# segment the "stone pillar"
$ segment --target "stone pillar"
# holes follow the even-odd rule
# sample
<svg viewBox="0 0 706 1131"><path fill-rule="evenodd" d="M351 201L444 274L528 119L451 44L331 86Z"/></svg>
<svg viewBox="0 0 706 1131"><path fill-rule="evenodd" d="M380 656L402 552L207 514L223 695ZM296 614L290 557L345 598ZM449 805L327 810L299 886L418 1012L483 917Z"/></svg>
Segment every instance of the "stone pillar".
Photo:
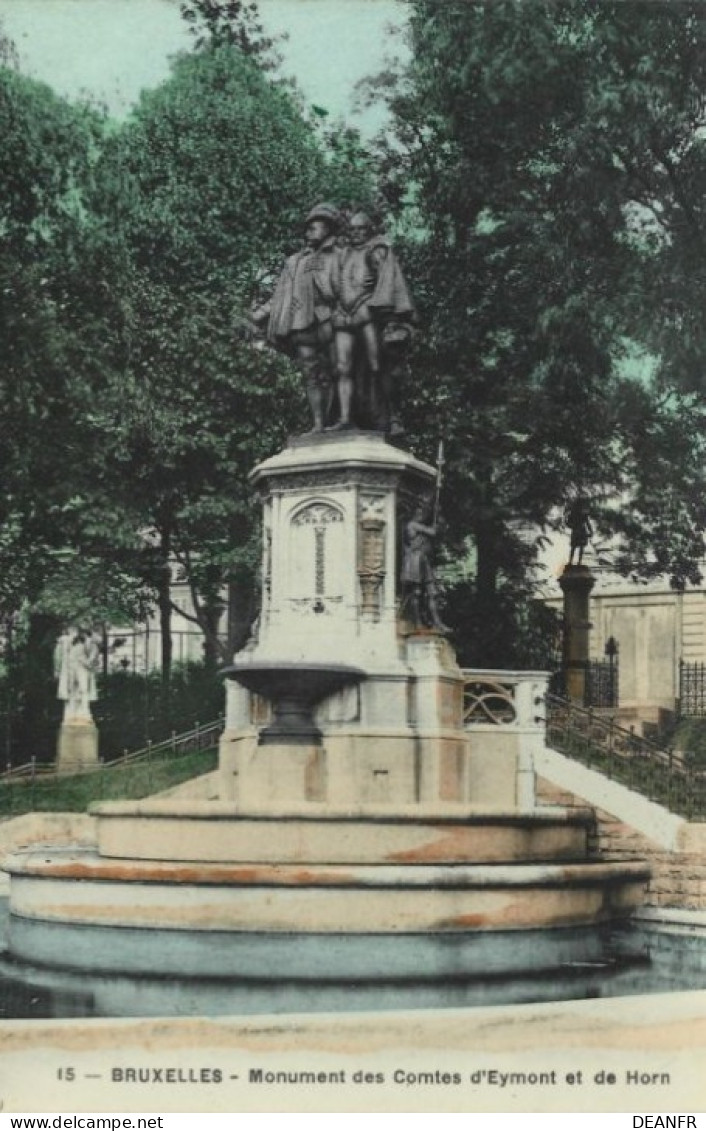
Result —
<svg viewBox="0 0 706 1131"><path fill-rule="evenodd" d="M566 692L569 699L582 705L586 697L590 642L589 597L595 583L595 578L588 566L567 564L559 580L564 596L564 619L563 660L566 677Z"/></svg>

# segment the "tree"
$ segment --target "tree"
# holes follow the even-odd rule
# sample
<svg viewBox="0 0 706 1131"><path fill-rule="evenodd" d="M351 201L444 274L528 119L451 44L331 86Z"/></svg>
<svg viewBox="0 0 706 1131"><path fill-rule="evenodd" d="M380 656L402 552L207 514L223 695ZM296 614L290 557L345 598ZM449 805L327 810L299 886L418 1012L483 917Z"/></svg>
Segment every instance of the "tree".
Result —
<svg viewBox="0 0 706 1131"><path fill-rule="evenodd" d="M14 42L6 35L2 21L0 21L0 66L11 69L17 67L18 61L17 51Z"/></svg>
<svg viewBox="0 0 706 1131"><path fill-rule="evenodd" d="M244 54L255 57L259 65L266 70L275 70L280 60L275 50L277 40L267 35L261 21L258 5L248 0L184 0L180 6L182 18L189 24L197 50L224 46L235 47Z"/></svg>
<svg viewBox="0 0 706 1131"><path fill-rule="evenodd" d="M702 213L697 176L703 161L705 11L701 4L529 0L409 1L412 62L394 82L386 75L376 90L387 90L396 128L380 147L384 191L398 214L425 321L409 401L411 434L432 453L429 418L447 441L449 544L455 553L473 552L472 616L464 623L462 655L468 663L518 663L521 635L499 610L512 608L543 533L554 524L567 495L588 494L602 536L621 535L621 567L669 572L677 585L696 577L705 519L701 404L675 387L673 358L665 351L675 319L662 316L666 263L684 326L689 262L678 253ZM689 316L691 368L703 366L702 334L694 306ZM660 347L657 377L629 373L634 358ZM665 494L675 500L666 523L659 516ZM661 493L654 482L657 463L664 478Z"/></svg>
<svg viewBox="0 0 706 1131"><path fill-rule="evenodd" d="M85 106L72 107L41 86L7 70L0 73L0 121L8 159L0 172L0 293L5 368L0 385L0 410L8 439L0 461L7 494L0 517L0 612L8 620L24 609L25 673L36 670L39 698L26 694L27 713L41 717L50 679L48 661L58 622L140 616L154 599L161 610L165 682L170 670L171 575L176 561L190 585L211 660L244 642L254 617L259 560L258 519L246 477L253 465L281 445L288 429L302 428L306 416L300 378L287 358L254 348L242 329L254 296L297 242L302 216L320 196L364 199L370 178L350 132L332 149L303 111L300 98L263 69L266 45L214 34L174 64L172 78L146 96L121 128ZM231 590L230 645L220 654L216 635L224 585ZM229 19L238 4L210 5L228 10Z"/></svg>
<svg viewBox="0 0 706 1131"><path fill-rule="evenodd" d="M128 123L106 145L97 173L96 213L103 214L103 280L95 286L107 325L102 331L114 355L113 376L102 390L96 413L100 473L94 484L121 504L130 526L154 533L152 562L161 615L165 680L169 678L170 563L176 559L192 589L198 625L206 634L210 656L224 655L215 632L224 584L229 586L235 611L227 653L244 642L255 613L255 584L260 557L258 522L246 476L254 464L281 445L288 431L303 427L305 410L300 377L287 359L254 348L243 331L249 306L288 251L298 244L302 220L316 198L358 199L368 189L364 165L357 166L351 149L330 155L286 86L268 77L256 61L231 44L211 43L176 61L171 78L156 90L145 94Z"/></svg>
<svg viewBox="0 0 706 1131"><path fill-rule="evenodd" d="M79 445L75 425L84 393L80 381L74 379L71 362L71 334L53 286L56 264L71 258L83 206L82 196L101 125L98 115L84 107L72 108L47 88L8 69L0 69L0 122L5 156L0 173L0 340L4 365L0 379L0 412L4 438L0 466L4 490L0 518L0 614L6 618L14 614L25 599L35 600L51 570L51 553L64 543L61 516L73 493L72 468L79 463L73 444Z"/></svg>
<svg viewBox="0 0 706 1131"><path fill-rule="evenodd" d="M4 67L0 71L0 123L4 158L0 172L0 343L3 362L0 377L0 417L3 433L0 468L4 490L0 504L0 617L3 631L6 704L11 697L25 751L37 754L41 749L42 722L53 699L51 656L58 623L66 615L99 615L101 602L116 608L118 579L89 573L87 560L81 559L81 579L68 576L62 561L76 534L86 470L90 400L84 376L75 364L81 335L66 305L60 279L66 271L77 271L88 184L104 125L101 115L86 106L70 106L44 86ZM93 590L96 603L88 610L85 594Z"/></svg>

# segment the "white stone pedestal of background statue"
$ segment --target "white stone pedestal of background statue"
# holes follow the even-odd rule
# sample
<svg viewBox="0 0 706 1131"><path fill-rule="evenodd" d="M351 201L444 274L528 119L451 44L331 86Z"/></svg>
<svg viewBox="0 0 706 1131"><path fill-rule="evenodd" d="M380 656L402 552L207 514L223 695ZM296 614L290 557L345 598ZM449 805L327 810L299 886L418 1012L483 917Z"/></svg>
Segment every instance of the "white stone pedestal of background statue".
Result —
<svg viewBox="0 0 706 1131"><path fill-rule="evenodd" d="M91 719L65 718L60 727L57 746L56 772L68 774L80 772L98 765L98 732L95 722Z"/></svg>

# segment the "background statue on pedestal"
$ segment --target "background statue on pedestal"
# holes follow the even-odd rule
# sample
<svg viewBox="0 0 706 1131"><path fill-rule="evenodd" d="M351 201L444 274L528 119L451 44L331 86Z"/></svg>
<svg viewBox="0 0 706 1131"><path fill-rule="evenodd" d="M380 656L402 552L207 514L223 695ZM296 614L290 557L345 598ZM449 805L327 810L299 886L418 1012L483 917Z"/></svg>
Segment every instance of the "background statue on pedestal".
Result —
<svg viewBox="0 0 706 1131"><path fill-rule="evenodd" d="M60 637L55 650L55 675L58 680L57 697L65 702L64 723L92 721L90 706L97 698L97 686L96 677L100 664L100 651L92 633L80 628L69 628Z"/></svg>
<svg viewBox="0 0 706 1131"><path fill-rule="evenodd" d="M342 213L331 203L321 203L306 218L305 247L286 261L270 301L251 312L254 325L267 325L267 341L292 356L304 374L314 433L360 427L396 434L402 431L394 411L394 388L404 370L416 310L394 251L384 236L374 234L372 220L362 211L352 215L345 231Z"/></svg>
<svg viewBox="0 0 706 1131"><path fill-rule="evenodd" d="M416 626L430 628L442 634L447 634L451 631L442 621L438 610L437 597L437 585L433 564L433 554L437 531L436 524L430 525L430 508L422 502L416 508L412 518L407 522L404 529L401 579L402 591L402 605L404 616Z"/></svg>
<svg viewBox="0 0 706 1131"><path fill-rule="evenodd" d="M584 552L593 533L593 530L585 500L579 497L568 507L566 519L570 532L570 550L569 565L582 564ZM578 556L574 564L574 553Z"/></svg>

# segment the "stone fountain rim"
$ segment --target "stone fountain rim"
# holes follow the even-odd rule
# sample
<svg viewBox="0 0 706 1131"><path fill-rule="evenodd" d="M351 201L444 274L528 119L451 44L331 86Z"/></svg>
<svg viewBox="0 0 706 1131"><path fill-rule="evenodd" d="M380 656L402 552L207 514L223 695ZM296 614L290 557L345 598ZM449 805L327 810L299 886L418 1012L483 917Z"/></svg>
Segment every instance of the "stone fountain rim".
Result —
<svg viewBox="0 0 706 1131"><path fill-rule="evenodd" d="M351 665L323 661L319 662L312 661L280 660L256 660L243 663L234 663L219 670L220 674L233 679L236 672L261 671L302 671L327 672L350 675L352 678L363 679L367 674L364 669Z"/></svg>

